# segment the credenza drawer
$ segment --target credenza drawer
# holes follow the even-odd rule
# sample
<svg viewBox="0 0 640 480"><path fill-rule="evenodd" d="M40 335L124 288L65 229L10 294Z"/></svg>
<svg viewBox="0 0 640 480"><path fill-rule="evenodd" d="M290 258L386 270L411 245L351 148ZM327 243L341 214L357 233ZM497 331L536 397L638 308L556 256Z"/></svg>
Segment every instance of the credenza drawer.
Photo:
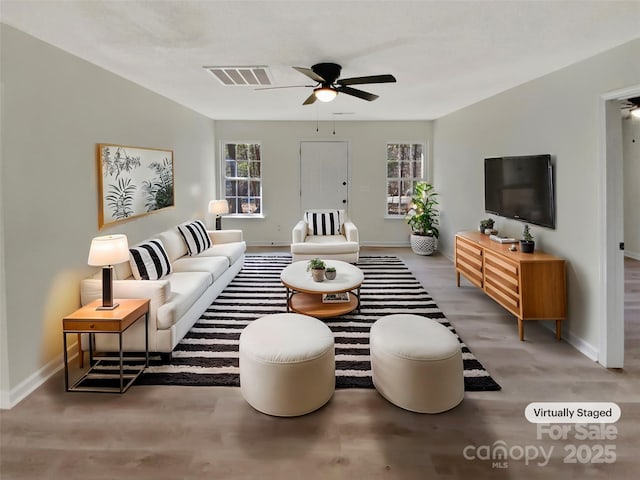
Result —
<svg viewBox="0 0 640 480"><path fill-rule="evenodd" d="M455 262L457 271L461 273L471 282L480 288L483 288L483 250L475 245L463 239L458 238L456 239Z"/></svg>
<svg viewBox="0 0 640 480"><path fill-rule="evenodd" d="M502 284L489 277L485 277L484 288L487 293L506 308L516 315L520 315L520 297L517 292L509 288L507 288Z"/></svg>

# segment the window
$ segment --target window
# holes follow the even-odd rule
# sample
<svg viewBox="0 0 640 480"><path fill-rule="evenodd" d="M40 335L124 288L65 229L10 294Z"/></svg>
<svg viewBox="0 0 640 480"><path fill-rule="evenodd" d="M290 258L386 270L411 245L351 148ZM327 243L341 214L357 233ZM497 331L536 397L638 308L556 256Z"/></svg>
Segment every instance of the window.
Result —
<svg viewBox="0 0 640 480"><path fill-rule="evenodd" d="M261 145L254 143L224 143L224 179L225 197L229 205L229 213L239 215L262 214L261 163Z"/></svg>
<svg viewBox="0 0 640 480"><path fill-rule="evenodd" d="M424 144L420 143L405 144L403 143L387 143L387 173L386 214L390 216L405 216L410 207L410 203L413 190L416 183L424 179Z"/></svg>

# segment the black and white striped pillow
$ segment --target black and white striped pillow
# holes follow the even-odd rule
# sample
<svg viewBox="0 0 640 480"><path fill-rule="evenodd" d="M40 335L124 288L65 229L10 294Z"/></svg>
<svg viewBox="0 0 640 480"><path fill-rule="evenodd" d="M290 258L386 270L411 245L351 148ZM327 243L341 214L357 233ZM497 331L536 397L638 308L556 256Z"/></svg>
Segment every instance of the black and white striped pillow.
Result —
<svg viewBox="0 0 640 480"><path fill-rule="evenodd" d="M317 212L310 211L306 212L306 219L308 226L310 235L339 235L342 231L342 227L340 219L339 212L337 211Z"/></svg>
<svg viewBox="0 0 640 480"><path fill-rule="evenodd" d="M130 253L130 263L133 275L138 280L157 280L162 278L171 273L171 265L164 246L160 240L154 239L129 249Z"/></svg>
<svg viewBox="0 0 640 480"><path fill-rule="evenodd" d="M187 247L188 252L190 256L198 255L213 245L204 225L201 221L197 220L192 222L183 224L177 227L183 238Z"/></svg>

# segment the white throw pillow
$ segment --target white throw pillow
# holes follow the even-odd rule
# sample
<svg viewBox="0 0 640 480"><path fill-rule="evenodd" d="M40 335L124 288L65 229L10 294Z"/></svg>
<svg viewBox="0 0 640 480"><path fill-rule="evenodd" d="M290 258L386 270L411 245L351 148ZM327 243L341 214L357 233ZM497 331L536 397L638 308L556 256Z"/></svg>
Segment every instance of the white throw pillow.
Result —
<svg viewBox="0 0 640 480"><path fill-rule="evenodd" d="M204 225L201 221L197 220L192 222L183 224L177 227L184 240L187 247L188 253L191 256L197 255L203 252L212 246L211 240Z"/></svg>
<svg viewBox="0 0 640 480"><path fill-rule="evenodd" d="M171 266L168 256L164 247L160 240L154 239L138 245L130 249L130 264L133 275L137 280L157 280L162 278L171 273Z"/></svg>

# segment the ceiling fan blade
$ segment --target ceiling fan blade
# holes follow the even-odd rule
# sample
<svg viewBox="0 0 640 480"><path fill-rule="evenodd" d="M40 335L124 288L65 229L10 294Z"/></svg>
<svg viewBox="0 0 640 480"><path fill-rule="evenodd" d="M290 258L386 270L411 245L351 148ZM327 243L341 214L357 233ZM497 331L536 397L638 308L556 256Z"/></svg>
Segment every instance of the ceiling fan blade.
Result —
<svg viewBox="0 0 640 480"><path fill-rule="evenodd" d="M312 70L313 69L302 67L293 67L294 69L303 74L307 76L313 80L320 83L326 83L326 80Z"/></svg>
<svg viewBox="0 0 640 480"><path fill-rule="evenodd" d="M306 105L313 104L316 100L315 92L313 92L303 103L303 105Z"/></svg>
<svg viewBox="0 0 640 480"><path fill-rule="evenodd" d="M388 74L384 75L379 75L359 77L355 77L343 79L338 80L336 83L340 85L370 84L371 83L392 83L396 82L395 76Z"/></svg>
<svg viewBox="0 0 640 480"><path fill-rule="evenodd" d="M360 98L365 100L370 101L376 100L379 96L371 93L345 86L341 86L337 88L337 91L343 93Z"/></svg>
<svg viewBox="0 0 640 480"><path fill-rule="evenodd" d="M264 87L254 88L254 90L269 90L276 89L295 88L299 88L303 87L307 88L311 87L312 88L316 86L314 85L292 85L290 86L284 86Z"/></svg>

